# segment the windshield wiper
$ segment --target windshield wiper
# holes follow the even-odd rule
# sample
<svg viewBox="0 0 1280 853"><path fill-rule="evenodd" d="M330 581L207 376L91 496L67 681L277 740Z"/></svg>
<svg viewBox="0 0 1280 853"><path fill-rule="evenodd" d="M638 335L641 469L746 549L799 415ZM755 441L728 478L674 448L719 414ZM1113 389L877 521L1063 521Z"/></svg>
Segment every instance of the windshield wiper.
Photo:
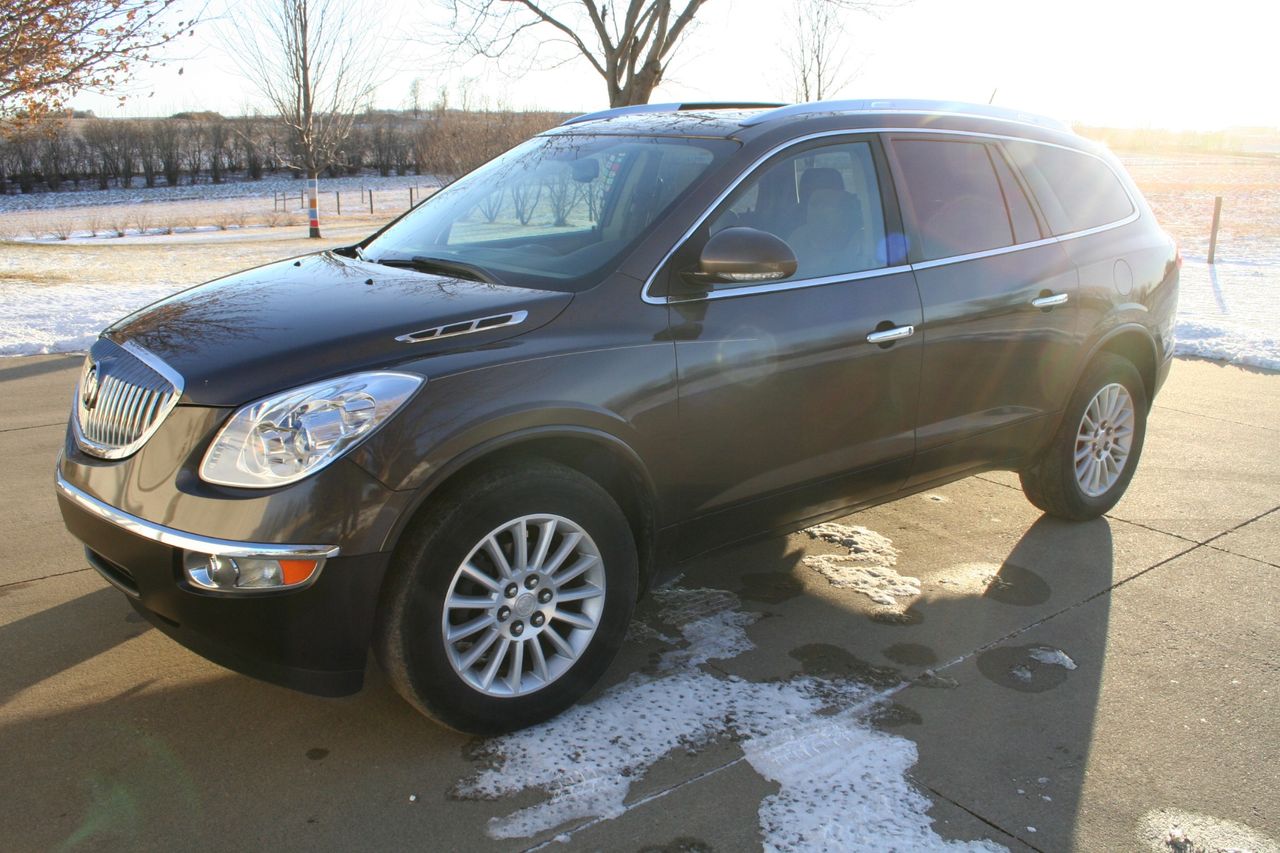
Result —
<svg viewBox="0 0 1280 853"><path fill-rule="evenodd" d="M500 284L496 277L483 268L465 262L422 256L415 256L409 259L399 258L385 258L374 261L382 265L402 267L430 273L440 273L450 276L491 284Z"/></svg>

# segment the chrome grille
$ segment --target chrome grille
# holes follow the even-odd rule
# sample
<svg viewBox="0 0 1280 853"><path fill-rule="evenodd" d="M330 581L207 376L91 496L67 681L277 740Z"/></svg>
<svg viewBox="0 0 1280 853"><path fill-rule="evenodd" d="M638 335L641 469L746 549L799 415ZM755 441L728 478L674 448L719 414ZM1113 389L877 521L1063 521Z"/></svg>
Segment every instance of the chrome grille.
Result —
<svg viewBox="0 0 1280 853"><path fill-rule="evenodd" d="M145 349L131 342L120 345L101 337L92 347L85 362L75 396L73 422L75 439L80 448L91 455L109 459L120 459L137 451L158 428L181 397L183 386L182 377Z"/></svg>

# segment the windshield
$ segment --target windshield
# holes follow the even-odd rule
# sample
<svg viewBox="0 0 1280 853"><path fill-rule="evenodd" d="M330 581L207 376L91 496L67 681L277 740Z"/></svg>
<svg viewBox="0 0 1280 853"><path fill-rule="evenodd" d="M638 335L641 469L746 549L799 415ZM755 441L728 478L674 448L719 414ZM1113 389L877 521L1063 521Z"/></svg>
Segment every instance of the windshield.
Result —
<svg viewBox="0 0 1280 853"><path fill-rule="evenodd" d="M432 196L365 246L361 255L374 262L415 264L426 271L436 271L443 265L431 261L466 265L503 284L569 291L583 289L599 281L599 271L612 267L711 166L725 157L737 144L724 140L563 135L531 139Z"/></svg>

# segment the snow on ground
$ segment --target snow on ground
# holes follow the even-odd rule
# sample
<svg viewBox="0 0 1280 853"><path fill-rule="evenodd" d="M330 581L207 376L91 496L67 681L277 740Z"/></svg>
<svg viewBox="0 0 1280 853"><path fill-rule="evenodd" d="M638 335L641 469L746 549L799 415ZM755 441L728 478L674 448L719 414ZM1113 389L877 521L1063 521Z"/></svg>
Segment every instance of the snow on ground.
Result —
<svg viewBox="0 0 1280 853"><path fill-rule="evenodd" d="M550 722L484 742L479 755L489 766L460 784L454 793L467 798L497 799L535 790L547 795L543 801L491 820L487 831L493 838L524 838L567 826L563 841L580 828L627 813L630 783L676 748L695 750L714 743L739 742L744 756L724 766L744 761L781 787L759 804L758 817L765 850L1003 850L992 842L948 842L934 832L927 812L932 802L913 787L905 775L918 758L913 741L874 729L869 720L887 697L857 682L800 676L787 681L758 683L704 669L702 663L736 656L754 648L745 630L759 615L741 611L737 597L721 590L671 588L658 591L659 621L680 631L683 646L666 651L652 672L637 673L590 704L575 706ZM644 633L660 637L662 632L650 627Z"/></svg>
<svg viewBox="0 0 1280 853"><path fill-rule="evenodd" d="M54 210L68 208L185 200L201 200L268 197L276 193L291 194L295 197L305 189L306 181L284 174L277 174L258 181L236 180L218 184L204 183L146 188L139 177L132 188L113 187L106 190L89 189L26 194L0 195L0 213L36 210ZM407 187L436 185L439 181L432 175L383 176L370 174L336 178L320 178L320 193L353 192L371 188L376 191L407 191Z"/></svg>
<svg viewBox="0 0 1280 853"><path fill-rule="evenodd" d="M1185 258L1181 273L1178 316L1176 328L1176 354L1222 360L1237 364L1280 370L1280 257L1269 257L1260 252L1256 262L1218 262L1211 266L1204 259L1191 256Z"/></svg>
<svg viewBox="0 0 1280 853"><path fill-rule="evenodd" d="M860 526L849 526L833 523L823 523L805 530L810 537L839 545L847 549L847 554L826 554L810 555L803 558L802 564L822 574L834 587L851 589L866 595L874 602L886 606L896 606L898 597L910 598L921 594L921 585L919 579L898 574L892 567L896 564L899 552L886 537Z"/></svg>
<svg viewBox="0 0 1280 853"><path fill-rule="evenodd" d="M1232 851L1255 853L1280 853L1280 845L1274 840L1244 824L1170 808L1151 810L1144 817L1138 830L1147 849L1161 853L1214 853Z"/></svg>
<svg viewBox="0 0 1280 853"><path fill-rule="evenodd" d="M1210 358L1247 366L1280 370L1280 250L1259 243L1254 262L1222 261L1211 267L1201 258L1189 255L1183 264L1176 334L1178 355ZM6 308L0 322L0 355L22 355L83 350L101 328L120 317L174 291L190 286L195 281L175 281L146 286L109 284L94 277L55 285L22 281L22 270L31 266L16 254L23 249L15 245L0 248L0 304ZM67 242L102 246L96 251L107 252L110 245L167 246L197 253L208 249L190 244L212 236L204 231L180 235L74 240ZM219 238L248 240L271 230L254 228L242 234L221 231ZM7 266L16 270L6 275Z"/></svg>
<svg viewBox="0 0 1280 853"><path fill-rule="evenodd" d="M71 285L10 283L0 280L0 303L5 309L0 315L0 356L87 351L101 329L136 310L188 286L186 282L125 286L110 284L81 284Z"/></svg>

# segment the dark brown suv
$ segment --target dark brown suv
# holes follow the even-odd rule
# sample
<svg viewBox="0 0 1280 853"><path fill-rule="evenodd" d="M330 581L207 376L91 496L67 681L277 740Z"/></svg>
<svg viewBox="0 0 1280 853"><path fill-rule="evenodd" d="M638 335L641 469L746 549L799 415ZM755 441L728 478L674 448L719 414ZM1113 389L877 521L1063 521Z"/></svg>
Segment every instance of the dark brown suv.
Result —
<svg viewBox="0 0 1280 853"><path fill-rule="evenodd" d="M88 559L155 626L211 660L267 680L330 696L359 690L370 645L400 693L432 717L458 729L489 732L521 727L565 709L597 679L621 645L638 594L689 557L750 537L782 533L988 469L1015 469L1036 506L1070 520L1097 517L1119 500L1139 460L1148 409L1170 366L1179 263L1176 249L1114 158L1054 122L987 106L862 100L781 107L643 106L581 117L521 145L450 186L359 245L268 265L181 292L107 328L86 359L56 480L66 526L87 545Z"/></svg>

